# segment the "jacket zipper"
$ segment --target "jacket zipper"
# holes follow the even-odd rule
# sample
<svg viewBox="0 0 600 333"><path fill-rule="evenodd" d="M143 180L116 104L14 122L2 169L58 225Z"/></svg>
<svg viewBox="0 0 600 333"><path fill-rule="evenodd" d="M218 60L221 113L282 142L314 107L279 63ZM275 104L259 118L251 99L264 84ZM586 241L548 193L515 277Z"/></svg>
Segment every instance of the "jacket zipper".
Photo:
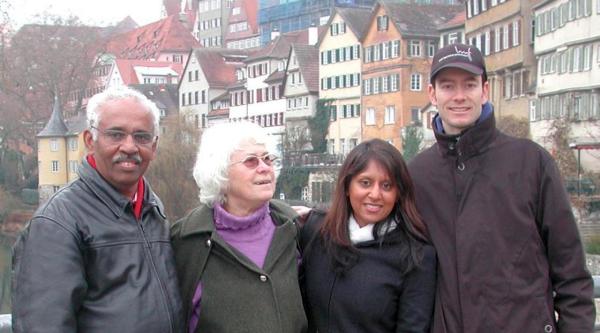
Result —
<svg viewBox="0 0 600 333"><path fill-rule="evenodd" d="M142 224L142 219L136 219L136 224L138 225L138 229L141 234L145 244L144 249L148 257L152 267L154 275L155 275L159 283L161 293L163 297L163 301L167 311L167 316L169 320L170 332L174 332L174 326L172 315L172 311L170 308L166 291L155 264L154 259L150 250L150 243L147 238ZM143 211L141 215L143 216Z"/></svg>

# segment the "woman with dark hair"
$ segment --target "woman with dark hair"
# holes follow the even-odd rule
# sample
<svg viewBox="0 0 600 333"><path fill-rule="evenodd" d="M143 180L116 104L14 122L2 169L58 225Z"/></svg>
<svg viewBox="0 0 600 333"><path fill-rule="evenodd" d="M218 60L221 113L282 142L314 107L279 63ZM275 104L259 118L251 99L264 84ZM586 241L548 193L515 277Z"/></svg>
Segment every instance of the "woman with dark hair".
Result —
<svg viewBox="0 0 600 333"><path fill-rule="evenodd" d="M337 332L428 332L434 303L436 271L436 256L433 247L428 245L426 228L416 208L412 183L406 165L397 149L383 140L375 139L360 144L349 153L340 170L331 205L327 213L317 210L311 212L301 233L300 242L303 253L301 272L301 283L310 331L322 333Z"/></svg>

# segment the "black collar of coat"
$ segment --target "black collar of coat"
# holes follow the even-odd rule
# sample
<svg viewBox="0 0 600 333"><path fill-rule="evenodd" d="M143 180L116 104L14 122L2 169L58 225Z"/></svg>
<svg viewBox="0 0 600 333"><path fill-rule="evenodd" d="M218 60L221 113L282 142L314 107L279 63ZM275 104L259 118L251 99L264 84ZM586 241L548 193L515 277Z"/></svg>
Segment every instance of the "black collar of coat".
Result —
<svg viewBox="0 0 600 333"><path fill-rule="evenodd" d="M438 151L443 155L448 155L455 156L461 154L465 159L481 152L486 148L487 148L497 135L498 132L496 128L495 117L493 113L484 120L478 123L474 126L464 130L460 134L454 135L449 135L439 132L434 123L434 132L438 145Z"/></svg>
<svg viewBox="0 0 600 333"><path fill-rule="evenodd" d="M79 177L98 198L102 202L119 218L125 214L127 207L132 205L131 200L120 193L103 178L87 161L85 157L84 157L77 171ZM148 182L143 177L144 185L144 189L143 212L152 207L156 207L160 215L161 215L165 218L164 208L162 203L154 193L151 188Z"/></svg>

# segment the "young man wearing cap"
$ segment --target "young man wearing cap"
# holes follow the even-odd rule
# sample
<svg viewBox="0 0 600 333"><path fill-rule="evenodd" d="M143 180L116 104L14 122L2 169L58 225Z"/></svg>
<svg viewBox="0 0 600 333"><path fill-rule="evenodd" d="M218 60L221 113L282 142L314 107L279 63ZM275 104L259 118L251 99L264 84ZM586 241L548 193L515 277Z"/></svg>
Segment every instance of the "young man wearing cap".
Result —
<svg viewBox="0 0 600 333"><path fill-rule="evenodd" d="M592 279L585 266L584 253L569 202L558 170L551 156L541 147L529 140L510 137L496 129L493 108L488 101L489 89L483 57L474 46L455 44L440 49L434 57L430 76L429 97L439 111L432 123L437 143L413 159L409 167L415 184L418 206L427 224L432 241L438 252L438 290L432 332L570 332L592 332L595 320Z"/></svg>

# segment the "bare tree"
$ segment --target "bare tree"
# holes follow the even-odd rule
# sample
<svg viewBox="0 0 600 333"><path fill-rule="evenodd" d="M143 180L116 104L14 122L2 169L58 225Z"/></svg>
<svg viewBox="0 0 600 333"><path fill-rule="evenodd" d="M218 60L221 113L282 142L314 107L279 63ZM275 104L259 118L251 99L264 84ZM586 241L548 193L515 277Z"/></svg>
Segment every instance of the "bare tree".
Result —
<svg viewBox="0 0 600 333"><path fill-rule="evenodd" d="M160 138L160 142L156 159L152 163L146 175L155 191L161 199L165 207L168 218L172 222L182 217L191 209L198 205L198 188L192 176L192 171L196 157L198 130L186 123L183 118L179 118L175 115L170 120L166 134Z"/></svg>
<svg viewBox="0 0 600 333"><path fill-rule="evenodd" d="M303 126L289 126L289 123L285 130L284 139L284 149L285 153L295 153L312 150L311 139L310 132L307 125Z"/></svg>
<svg viewBox="0 0 600 333"><path fill-rule="evenodd" d="M511 115L505 116L498 120L497 126L499 130L507 134L515 137L524 138L530 138L529 129L529 123L526 119L520 118L515 117Z"/></svg>
<svg viewBox="0 0 600 333"><path fill-rule="evenodd" d="M76 97L83 98L82 94L73 94L73 92L85 90L93 79L98 53L102 51L103 41L100 28L83 26L76 17L64 19L59 17L47 15L42 18L43 24L31 24L23 26L10 38L10 42L3 43L0 56L0 164L6 152L13 151L21 153L20 147L27 145L35 151L36 143L35 136L48 120L52 109L54 97L58 97L66 111L82 103L67 103Z"/></svg>

